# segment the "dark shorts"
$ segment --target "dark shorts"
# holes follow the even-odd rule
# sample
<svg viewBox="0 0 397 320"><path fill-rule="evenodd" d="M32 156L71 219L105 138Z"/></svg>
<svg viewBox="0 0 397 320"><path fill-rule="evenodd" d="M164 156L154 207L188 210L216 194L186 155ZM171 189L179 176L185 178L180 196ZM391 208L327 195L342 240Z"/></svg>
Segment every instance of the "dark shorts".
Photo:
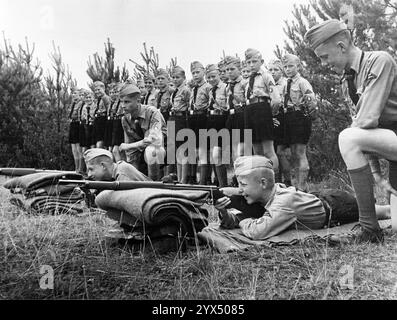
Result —
<svg viewBox="0 0 397 320"><path fill-rule="evenodd" d="M275 148L279 145L288 145L288 143L285 136L286 135L285 128L285 115L283 111L281 111L274 117L281 123L277 126L274 126L274 140Z"/></svg>
<svg viewBox="0 0 397 320"><path fill-rule="evenodd" d="M168 123L173 122L174 122L175 134L175 147L177 148L187 141L187 137L185 137L183 141L177 141L177 135L180 130L188 128L186 116L179 115L181 116L179 116L173 115L168 117ZM169 141L168 144L170 143Z"/></svg>
<svg viewBox="0 0 397 320"><path fill-rule="evenodd" d="M228 130L230 134L231 138L231 147L234 148L236 147L237 143L243 143L244 141L244 113L242 109L241 111L237 112L237 111L233 114L229 114L226 119L225 126ZM233 139L234 135L236 135L236 139Z"/></svg>
<svg viewBox="0 0 397 320"><path fill-rule="evenodd" d="M285 114L285 131L284 142L287 144L307 144L309 141L311 135L312 121L310 116L306 116L300 111L290 111Z"/></svg>
<svg viewBox="0 0 397 320"><path fill-rule="evenodd" d="M216 144L213 146L217 146L222 147L222 135L226 135L229 137L228 144L230 144L230 136L229 132L226 128L226 121L228 116L227 114L224 114L220 115L208 115L207 124L207 130L214 129L216 130L217 139L212 143ZM209 137L207 143L209 149L211 145L211 140Z"/></svg>
<svg viewBox="0 0 397 320"><path fill-rule="evenodd" d="M91 124L89 125L81 125L82 133L81 138L82 138L81 142L82 140L81 146L83 147L90 148L92 144L93 146L95 143L93 137L93 125ZM82 137L83 136L84 134L84 137Z"/></svg>
<svg viewBox="0 0 397 320"><path fill-rule="evenodd" d="M112 140L113 124L113 120L111 119L107 119L105 125L104 141L104 145L108 147L114 146L112 144Z"/></svg>
<svg viewBox="0 0 397 320"><path fill-rule="evenodd" d="M340 190L336 189L324 189L318 192L312 192L312 194L316 195L323 203L326 213L326 219L324 222L324 226L330 226L330 227L341 224L345 224L358 221L359 217L359 212L357 202L355 197L351 194L345 191Z"/></svg>
<svg viewBox="0 0 397 320"><path fill-rule="evenodd" d="M198 149L199 145L199 130L202 129L207 129L207 114L205 113L203 114L199 114L189 115L187 120L188 128L189 128L194 131L195 136L195 140L196 146Z"/></svg>
<svg viewBox="0 0 397 320"><path fill-rule="evenodd" d="M70 144L75 144L79 143L79 129L80 125L79 122L75 121L74 121L70 123L69 130L69 135L68 140Z"/></svg>
<svg viewBox="0 0 397 320"><path fill-rule="evenodd" d="M312 194L319 198L322 202L325 209L325 214L311 215L308 214L297 217L297 223L292 225L290 229L298 228L299 229L320 229L326 226L332 227L340 224L344 224L358 221L359 218L358 207L355 197L350 193L336 189L324 189L318 192L312 192ZM256 219L262 217L265 211L264 207L257 203L248 204L243 196L234 196L229 199L231 199L231 203L230 207L237 209L242 212L236 215L240 221L247 218L251 218Z"/></svg>
<svg viewBox="0 0 397 320"><path fill-rule="evenodd" d="M81 146L85 146L86 144L86 139L85 134L86 136L85 130L86 132L85 128L85 124L81 123L79 125L79 142Z"/></svg>
<svg viewBox="0 0 397 320"><path fill-rule="evenodd" d="M161 114L162 114L165 121L167 122L169 118L169 112L168 111L166 112L161 112Z"/></svg>
<svg viewBox="0 0 397 320"><path fill-rule="evenodd" d="M93 138L95 142L94 144L99 141L104 141L105 133L107 118L106 116L100 116L95 118L93 126Z"/></svg>
<svg viewBox="0 0 397 320"><path fill-rule="evenodd" d="M121 119L115 119L111 121L113 121L112 130L112 139L111 146L120 146L120 144L124 142L124 131L122 125Z"/></svg>
<svg viewBox="0 0 397 320"><path fill-rule="evenodd" d="M270 140L274 140L274 129L272 112L269 101L264 101L266 102L261 102L252 104L245 106L244 111L244 129L252 129L252 142L257 143Z"/></svg>

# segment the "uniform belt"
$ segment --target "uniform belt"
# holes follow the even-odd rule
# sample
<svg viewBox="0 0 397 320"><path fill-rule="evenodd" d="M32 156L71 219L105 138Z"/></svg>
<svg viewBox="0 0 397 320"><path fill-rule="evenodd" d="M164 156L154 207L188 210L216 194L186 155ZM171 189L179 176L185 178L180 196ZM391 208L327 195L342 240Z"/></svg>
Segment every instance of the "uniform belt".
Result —
<svg viewBox="0 0 397 320"><path fill-rule="evenodd" d="M189 113L191 115L200 115L207 114L207 110L190 110Z"/></svg>
<svg viewBox="0 0 397 320"><path fill-rule="evenodd" d="M185 116L186 114L185 112L181 111L170 111L169 114L171 116Z"/></svg>
<svg viewBox="0 0 397 320"><path fill-rule="evenodd" d="M263 102L270 101L270 98L268 97L256 97L252 98L247 101L247 105Z"/></svg>
<svg viewBox="0 0 397 320"><path fill-rule="evenodd" d="M244 104L240 104L233 106L233 108L229 109L229 114L240 113L244 111L244 107L247 105Z"/></svg>
<svg viewBox="0 0 397 320"><path fill-rule="evenodd" d="M227 111L216 109L212 109L214 110L209 110L208 114L211 115L223 115L227 113Z"/></svg>
<svg viewBox="0 0 397 320"><path fill-rule="evenodd" d="M121 115L117 115L113 118L117 120L118 120L122 118L124 115L122 114Z"/></svg>
<svg viewBox="0 0 397 320"><path fill-rule="evenodd" d="M106 117L106 112L100 112L102 113L97 113L95 114L95 118L102 117Z"/></svg>
<svg viewBox="0 0 397 320"><path fill-rule="evenodd" d="M71 119L72 124L73 123L77 123L75 122L80 123L80 120L75 119Z"/></svg>
<svg viewBox="0 0 397 320"><path fill-rule="evenodd" d="M286 113L296 111L301 111L303 110L303 106L294 105L292 106L287 106L287 108L284 108L284 112Z"/></svg>

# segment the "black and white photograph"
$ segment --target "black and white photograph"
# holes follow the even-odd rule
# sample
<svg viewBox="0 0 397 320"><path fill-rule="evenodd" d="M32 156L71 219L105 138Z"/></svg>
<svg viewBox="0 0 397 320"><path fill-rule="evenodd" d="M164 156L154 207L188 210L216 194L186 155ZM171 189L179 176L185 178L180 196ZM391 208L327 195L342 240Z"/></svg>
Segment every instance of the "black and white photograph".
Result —
<svg viewBox="0 0 397 320"><path fill-rule="evenodd" d="M264 310L264 301L285 300L397 300L397 0L0 0L0 300L136 301L131 308L142 311L145 318L183 318L219 316L253 318L255 309Z"/></svg>

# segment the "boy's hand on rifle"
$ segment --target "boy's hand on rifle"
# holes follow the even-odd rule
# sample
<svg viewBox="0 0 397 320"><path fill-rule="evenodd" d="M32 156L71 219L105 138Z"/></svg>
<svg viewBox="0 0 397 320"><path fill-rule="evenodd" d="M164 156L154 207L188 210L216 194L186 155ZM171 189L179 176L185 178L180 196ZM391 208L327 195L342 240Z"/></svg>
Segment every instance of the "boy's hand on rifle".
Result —
<svg viewBox="0 0 397 320"><path fill-rule="evenodd" d="M217 210L222 211L222 213L226 210L225 208L231 203L231 199L226 196L221 198L217 199L214 205Z"/></svg>

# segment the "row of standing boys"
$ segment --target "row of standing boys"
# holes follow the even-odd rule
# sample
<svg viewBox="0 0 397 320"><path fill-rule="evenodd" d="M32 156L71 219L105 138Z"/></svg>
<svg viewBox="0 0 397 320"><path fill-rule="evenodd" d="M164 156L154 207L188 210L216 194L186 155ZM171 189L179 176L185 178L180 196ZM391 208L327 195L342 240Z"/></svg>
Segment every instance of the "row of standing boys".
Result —
<svg viewBox="0 0 397 320"><path fill-rule="evenodd" d="M164 146L167 154L162 167L162 175L148 176L157 181L163 176L175 176L175 180L183 183L216 184L222 187L236 184L235 179L228 179L227 168L239 155L250 154L264 155L272 161L274 169L279 181L289 185L294 181L296 187L303 190L307 189L307 180L309 165L306 154L306 147L311 134L312 116L316 108L316 98L311 85L300 73L302 66L298 57L288 53L280 60L274 59L265 66L260 51L253 49L246 49L244 61L232 56L226 56L220 63L204 66L198 61L192 62L190 66L192 80L187 81L185 70L178 66L174 67L169 73L162 68L154 75L146 74L143 79L133 83L140 89L140 105L156 107L166 123L175 125L175 132L188 128L194 132L197 146L195 158L198 162L188 163L186 154L177 150L185 141L164 138ZM86 149L94 147L106 148L113 153L116 162L126 158L121 146L127 137L127 130L123 105L120 101L119 93L126 84L113 83L108 86L109 97L105 92L105 86L102 82L96 81L93 92L83 89L76 89L72 92L73 100L70 112L71 123L69 137L75 162L76 171L84 173L85 169L82 155ZM199 143L199 129L222 131L228 133L230 138L227 144L219 135L215 143ZM177 153L170 157L171 150ZM295 179L290 179L293 170ZM175 157L176 163L169 160Z"/></svg>

